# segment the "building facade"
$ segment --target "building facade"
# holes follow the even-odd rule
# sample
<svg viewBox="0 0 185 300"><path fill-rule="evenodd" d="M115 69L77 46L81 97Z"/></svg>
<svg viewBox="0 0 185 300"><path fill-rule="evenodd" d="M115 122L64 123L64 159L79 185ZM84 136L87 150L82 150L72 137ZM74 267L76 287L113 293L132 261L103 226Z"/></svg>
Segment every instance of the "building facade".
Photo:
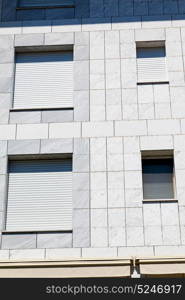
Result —
<svg viewBox="0 0 185 300"><path fill-rule="evenodd" d="M0 277L137 277L184 276L185 272L185 0L0 0L0 231Z"/></svg>

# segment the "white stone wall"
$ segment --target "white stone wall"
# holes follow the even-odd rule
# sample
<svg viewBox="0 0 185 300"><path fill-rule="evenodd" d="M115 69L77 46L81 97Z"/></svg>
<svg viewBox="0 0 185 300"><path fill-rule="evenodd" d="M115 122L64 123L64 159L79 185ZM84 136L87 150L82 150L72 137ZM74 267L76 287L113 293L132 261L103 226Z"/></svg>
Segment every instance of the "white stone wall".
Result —
<svg viewBox="0 0 185 300"><path fill-rule="evenodd" d="M183 255L185 248L185 68L185 17L177 15L164 17L163 16L141 17L139 12L137 17L124 17L102 18L96 15L91 15L98 18L71 19L52 21L28 21L9 23L1 23L0 28L0 189L0 216L2 230L5 215L7 176L7 155L54 153L74 153L74 181L73 242L62 235L40 237L39 244L35 234L11 235L2 234L0 259L14 258L58 258L67 256L76 257L100 257L140 255ZM55 117L50 111L43 124L43 112L10 112L12 104L14 61L14 47L57 46L74 44L74 114L72 120L63 113ZM143 203L141 159L142 150L174 150L176 193L176 201L164 203L159 202ZM137 86L136 53L136 41L165 41L167 67L169 78L169 84L156 84Z"/></svg>

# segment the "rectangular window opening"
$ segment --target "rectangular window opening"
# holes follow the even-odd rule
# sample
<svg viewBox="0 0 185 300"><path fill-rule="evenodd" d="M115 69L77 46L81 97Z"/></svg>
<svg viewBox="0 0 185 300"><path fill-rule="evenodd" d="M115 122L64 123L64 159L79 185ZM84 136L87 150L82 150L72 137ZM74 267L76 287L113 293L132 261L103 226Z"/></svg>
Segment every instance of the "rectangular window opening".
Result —
<svg viewBox="0 0 185 300"><path fill-rule="evenodd" d="M13 109L31 109L64 108L73 108L73 51L67 51L39 52L20 52L16 54L16 67L15 72L14 95Z"/></svg>
<svg viewBox="0 0 185 300"><path fill-rule="evenodd" d="M8 195L7 208L6 231L11 232L56 231L67 231L72 230L72 158L68 158L64 159L49 159L15 160L9 160L9 172Z"/></svg>
<svg viewBox="0 0 185 300"><path fill-rule="evenodd" d="M147 46L143 43L144 44L139 44L139 46L137 46L137 68L138 84L156 83L160 83L162 82L167 83L168 81L168 77L166 65L166 55L165 46L161 44L161 45L157 43L157 44L154 43L150 44L150 48L147 44Z"/></svg>
<svg viewBox="0 0 185 300"><path fill-rule="evenodd" d="M174 173L174 163L173 156L155 156L154 152L154 156L143 156L142 159L142 167L143 189L143 197L144 201L157 200L175 200L175 193L174 188L175 184Z"/></svg>

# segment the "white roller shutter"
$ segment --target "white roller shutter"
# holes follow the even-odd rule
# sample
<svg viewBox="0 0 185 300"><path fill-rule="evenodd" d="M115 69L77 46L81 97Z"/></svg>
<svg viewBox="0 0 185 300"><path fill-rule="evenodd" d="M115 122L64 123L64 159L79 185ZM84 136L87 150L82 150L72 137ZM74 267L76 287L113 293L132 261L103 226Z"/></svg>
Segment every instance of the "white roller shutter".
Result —
<svg viewBox="0 0 185 300"><path fill-rule="evenodd" d="M72 230L72 159L66 159L64 160L50 160L16 161L10 162L9 171L8 201L7 208L7 216L6 229L9 231L34 231L45 230L43 231L52 230Z"/></svg>
<svg viewBox="0 0 185 300"><path fill-rule="evenodd" d="M163 47L154 47L150 48L138 48L137 51L137 60L138 78L138 82L156 82L167 81L166 59L165 54L165 48Z"/></svg>
<svg viewBox="0 0 185 300"><path fill-rule="evenodd" d="M72 5L74 4L74 0L19 0L19 7L24 7L39 6L37 7L44 6L42 7L46 6L50 6L63 5Z"/></svg>
<svg viewBox="0 0 185 300"><path fill-rule="evenodd" d="M21 108L40 108L73 107L73 55L72 51L66 51L62 52L53 52L31 53L17 53L16 60L15 88L14 95L14 108L18 109Z"/></svg>

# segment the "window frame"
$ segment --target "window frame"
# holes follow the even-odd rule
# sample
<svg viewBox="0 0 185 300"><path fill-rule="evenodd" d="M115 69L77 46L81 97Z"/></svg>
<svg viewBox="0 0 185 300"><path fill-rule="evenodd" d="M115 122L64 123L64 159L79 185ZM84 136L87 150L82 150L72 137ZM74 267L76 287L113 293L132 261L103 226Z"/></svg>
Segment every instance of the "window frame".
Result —
<svg viewBox="0 0 185 300"><path fill-rule="evenodd" d="M144 198L144 189L143 170L143 166L142 169L142 199L143 197L142 202L175 202L179 201L177 199L176 178L175 173L175 166L174 155L173 153L163 154L162 156L162 152L166 152L165 151L141 151L143 152L141 158L143 163L143 160L162 160L169 159L169 158L173 160L173 166L172 179L172 183L173 193L174 197L165 199L166 198L158 198L154 199L148 198ZM155 152L156 152L156 156L155 153ZM148 152L148 154L146 153Z"/></svg>

